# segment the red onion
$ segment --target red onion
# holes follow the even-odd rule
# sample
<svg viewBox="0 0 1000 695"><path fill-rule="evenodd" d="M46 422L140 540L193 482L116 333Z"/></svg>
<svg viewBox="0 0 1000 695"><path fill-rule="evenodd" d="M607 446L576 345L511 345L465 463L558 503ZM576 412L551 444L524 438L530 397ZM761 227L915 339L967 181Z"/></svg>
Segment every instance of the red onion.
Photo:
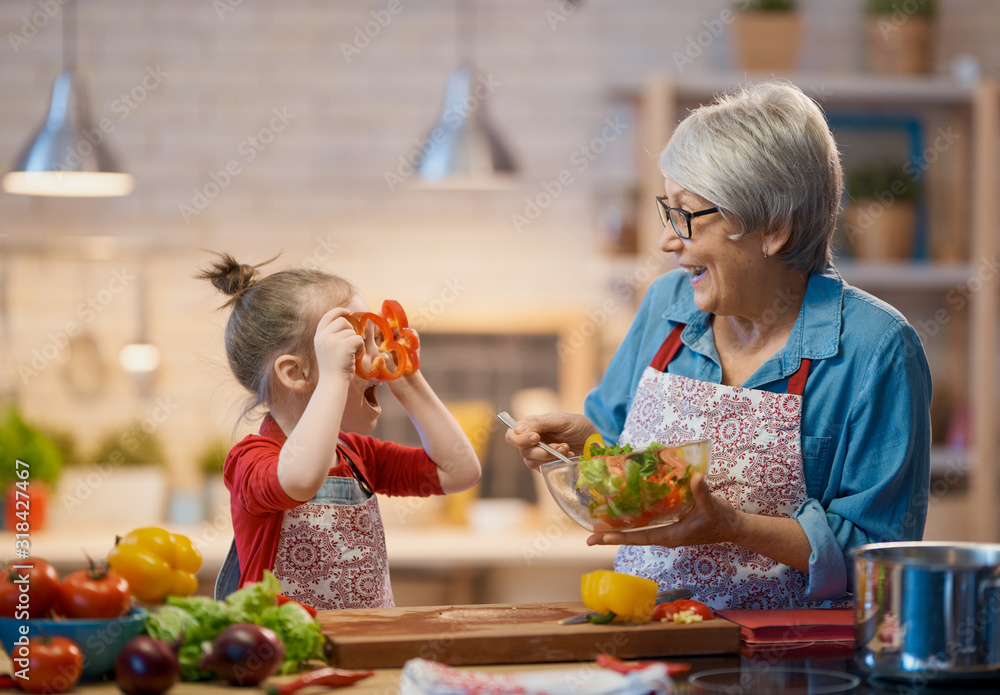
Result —
<svg viewBox="0 0 1000 695"><path fill-rule="evenodd" d="M180 670L176 652L179 643L172 645L145 635L140 635L130 640L116 658L114 666L115 678L119 688L128 695L159 695L170 689L180 676Z"/></svg>
<svg viewBox="0 0 1000 695"><path fill-rule="evenodd" d="M214 671L217 676L233 685L244 686L256 685L277 671L284 659L285 647L275 632L269 628L249 623L240 623L229 626L217 636L209 651L200 662L200 667Z"/></svg>

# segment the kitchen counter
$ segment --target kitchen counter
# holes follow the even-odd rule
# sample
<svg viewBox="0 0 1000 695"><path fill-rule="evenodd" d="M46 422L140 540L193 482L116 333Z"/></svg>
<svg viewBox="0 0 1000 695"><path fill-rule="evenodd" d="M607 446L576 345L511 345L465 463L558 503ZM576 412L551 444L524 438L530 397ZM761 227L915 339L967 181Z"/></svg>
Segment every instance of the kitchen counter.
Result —
<svg viewBox="0 0 1000 695"><path fill-rule="evenodd" d="M836 692L817 685L796 687L791 681L774 690L765 690L747 687L751 676L765 672L774 675L784 669L809 672L820 678L824 672L856 674L850 654L824 654L812 647L796 651L766 652L740 656L736 655L689 657L675 657L670 660L691 663L689 674L675 677L676 692L681 693L699 693L710 692L689 683L691 677L710 671L737 670L729 687L720 686L716 691L736 695L770 692L786 695L806 695ZM341 692L352 695L389 695L399 692L401 669L377 669L374 676L342 690L327 691L317 688L301 691L305 695L313 695L326 692ZM843 692L865 695L892 693L896 695L939 695L975 692L972 688L931 688L921 683L908 684L898 683L872 684L862 680L858 685ZM258 688L230 688L218 683L179 683L168 692L174 695L221 695L228 691L254 695L265 692ZM544 670L575 670L586 664L580 663L560 663L505 666L462 667L496 674ZM113 682L79 684L73 692L82 695L122 695ZM0 653L0 668L10 667L6 657ZM294 679L293 675L272 680L276 683ZM994 688L978 692L996 692Z"/></svg>
<svg viewBox="0 0 1000 695"><path fill-rule="evenodd" d="M567 519L542 519L531 513L516 523L483 529L442 523L386 526L387 551L398 604L526 602L574 600L579 596L579 576L588 571L612 567L616 546L586 546L587 533ZM88 557L103 558L114 544L115 535L131 531L132 525L84 524L47 529L31 533L31 555L49 560L62 573L85 566ZM190 525L163 524L169 530L188 536L203 554L203 567L199 573L200 593L209 593L233 537L228 517L215 522ZM433 581L438 595L429 596L409 590L408 584ZM10 556L15 546L12 532L0 532L0 545Z"/></svg>

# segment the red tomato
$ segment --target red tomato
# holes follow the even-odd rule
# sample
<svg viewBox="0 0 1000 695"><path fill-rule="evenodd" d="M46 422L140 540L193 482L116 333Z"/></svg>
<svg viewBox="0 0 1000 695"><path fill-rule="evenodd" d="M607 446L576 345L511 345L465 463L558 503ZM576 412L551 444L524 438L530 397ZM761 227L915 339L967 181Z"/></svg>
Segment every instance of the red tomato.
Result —
<svg viewBox="0 0 1000 695"><path fill-rule="evenodd" d="M60 584L60 605L65 616L71 618L112 618L127 614L131 607L131 598L129 584L125 579L108 568L92 568L78 570L66 576Z"/></svg>
<svg viewBox="0 0 1000 695"><path fill-rule="evenodd" d="M655 622L660 622L664 621L668 622L672 622L674 616L679 610L675 602L667 602L655 605L651 620Z"/></svg>
<svg viewBox="0 0 1000 695"><path fill-rule="evenodd" d="M59 636L51 637L31 637L26 647L29 661L26 671L27 678L16 677L17 684L25 691L32 693L61 693L71 688L79 681L83 668L83 657L78 645L68 638Z"/></svg>
<svg viewBox="0 0 1000 695"><path fill-rule="evenodd" d="M0 571L0 616L21 619L38 618L47 616L59 597L59 575L51 564L39 558L30 557L26 559L11 562Z"/></svg>
<svg viewBox="0 0 1000 695"><path fill-rule="evenodd" d="M701 616L703 620L710 620L715 617L712 609L705 604L700 602L688 599L679 599L673 602L679 611L690 611L697 615Z"/></svg>

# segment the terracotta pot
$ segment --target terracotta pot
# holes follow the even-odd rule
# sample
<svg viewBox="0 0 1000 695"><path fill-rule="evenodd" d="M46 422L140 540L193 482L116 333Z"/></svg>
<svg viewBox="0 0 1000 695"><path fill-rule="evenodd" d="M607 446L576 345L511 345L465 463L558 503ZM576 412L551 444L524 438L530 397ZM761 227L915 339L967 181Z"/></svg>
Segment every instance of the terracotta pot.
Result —
<svg viewBox="0 0 1000 695"><path fill-rule="evenodd" d="M46 483L39 481L30 481L26 491L21 491L14 482L9 483L4 491L3 516L3 525L6 530L14 532L31 532L44 530L47 524L48 510L48 502L50 495L50 488Z"/></svg>
<svg viewBox="0 0 1000 695"><path fill-rule="evenodd" d="M740 70L753 73L789 73L798 68L803 31L802 17L800 12L754 11L748 10L737 13L734 23L737 53Z"/></svg>
<svg viewBox="0 0 1000 695"><path fill-rule="evenodd" d="M868 18L866 30L866 47L868 68L871 72L881 74L908 75L926 74L931 71L933 47L933 23L930 18L921 16L876 15Z"/></svg>
<svg viewBox="0 0 1000 695"><path fill-rule="evenodd" d="M859 260L902 260L911 258L913 252L916 215L915 207L912 201L895 199L888 204L875 200L860 199L851 202L845 212L846 236L853 256Z"/></svg>

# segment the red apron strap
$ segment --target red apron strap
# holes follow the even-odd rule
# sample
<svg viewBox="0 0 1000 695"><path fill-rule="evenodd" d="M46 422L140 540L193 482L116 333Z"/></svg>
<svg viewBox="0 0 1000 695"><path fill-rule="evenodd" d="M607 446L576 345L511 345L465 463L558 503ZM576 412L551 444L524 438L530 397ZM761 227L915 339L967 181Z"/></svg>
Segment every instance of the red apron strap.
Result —
<svg viewBox="0 0 1000 695"><path fill-rule="evenodd" d="M649 365L660 372L666 372L668 365L682 345L681 334L687 324L677 324L665 340Z"/></svg>
<svg viewBox="0 0 1000 695"><path fill-rule="evenodd" d="M803 395L806 382L811 365L811 359L806 358L802 358L800 362L800 367L789 377L787 393L791 395Z"/></svg>

